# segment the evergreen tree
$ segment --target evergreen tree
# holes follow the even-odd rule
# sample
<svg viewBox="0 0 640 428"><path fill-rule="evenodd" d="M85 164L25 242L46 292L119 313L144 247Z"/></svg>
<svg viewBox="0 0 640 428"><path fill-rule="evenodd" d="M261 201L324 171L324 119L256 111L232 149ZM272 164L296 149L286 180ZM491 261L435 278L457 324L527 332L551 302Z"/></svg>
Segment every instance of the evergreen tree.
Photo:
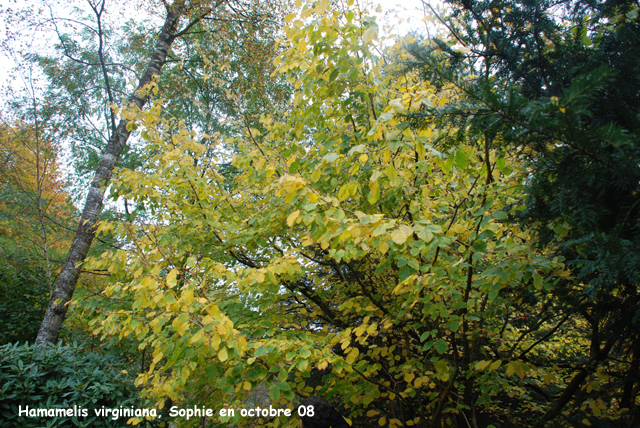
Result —
<svg viewBox="0 0 640 428"><path fill-rule="evenodd" d="M441 135L440 144L454 144L466 138L510 152L518 151L527 161L528 208L521 214L512 213L511 221L519 221L536 230L538 246L552 248L555 256L564 256L573 274L554 290L555 310L585 325L583 355L546 361L567 364L563 373L568 377L561 391L545 390L548 405L538 424L556 420L563 410L569 419L579 421L587 415L580 410L597 398L623 412L631 425L638 424L639 410L637 404L640 355L639 253L635 250L640 242L640 140L637 135L640 123L640 75L640 26L637 3L624 1L491 1L451 0L452 14L440 18L450 31L450 41L432 39L410 45L408 67L417 67L440 87L451 83L467 95L467 103L448 108L426 107L409 117L414 127L425 127L435 122L448 124L450 132ZM606 392L587 389L589 380L606 368L611 375ZM540 354L531 362L542 365ZM529 329L541 319L532 317Z"/></svg>

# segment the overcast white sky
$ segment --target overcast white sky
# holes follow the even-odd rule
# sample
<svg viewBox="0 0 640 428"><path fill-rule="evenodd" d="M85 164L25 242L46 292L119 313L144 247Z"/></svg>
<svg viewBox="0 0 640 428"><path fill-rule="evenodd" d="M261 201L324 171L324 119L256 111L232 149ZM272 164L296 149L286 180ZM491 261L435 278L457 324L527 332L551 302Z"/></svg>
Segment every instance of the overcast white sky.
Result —
<svg viewBox="0 0 640 428"><path fill-rule="evenodd" d="M396 16L404 20L401 30L410 31L416 29L424 28L424 23L422 19L424 16L423 4L421 0L372 0L373 2L381 5L383 9L383 14L382 18L384 19L385 13L391 15L389 18ZM396 10L394 14L389 13L392 10ZM388 21L393 22L393 18Z"/></svg>

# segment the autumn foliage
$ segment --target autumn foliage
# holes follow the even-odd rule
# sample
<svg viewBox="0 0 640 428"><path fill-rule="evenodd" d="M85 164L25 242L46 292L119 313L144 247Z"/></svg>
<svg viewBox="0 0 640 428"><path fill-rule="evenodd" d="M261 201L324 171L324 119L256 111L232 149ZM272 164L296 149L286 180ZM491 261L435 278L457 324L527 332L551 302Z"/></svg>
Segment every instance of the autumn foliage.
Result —
<svg viewBox="0 0 640 428"><path fill-rule="evenodd" d="M109 197L109 211L85 234L98 237L104 245L76 267L94 279L75 293L73 329L93 346L99 340L134 365L130 373L142 399L166 414L168 406L236 409L235 415L175 421L179 426L300 426L295 416L242 417L238 409L259 406L294 409L310 394L327 398L355 427L471 427L616 426L637 423L640 356L637 263L638 177L636 122L624 111L603 109L600 101L621 96L626 106L634 104L610 82L621 74L587 62L637 33L638 8L630 5L603 8L599 15L568 6L562 19L538 11L543 3L449 2L453 10L426 16L428 36L387 34L371 11L351 1L298 1L294 4L242 2L242 15L230 4L210 15L206 2L189 3L191 15L206 9L185 31L167 36L173 44L164 70L132 97L146 103L101 102L104 118L129 138L110 180L93 185ZM70 213L56 161L56 145L27 124L0 127L2 193L21 196L30 206L1 201L3 239L19 241L23 232L45 256L70 244L63 233L51 234L49 222ZM127 24L123 61L145 55L143 31ZM154 425L161 422L131 418L130 424ZM47 257L49 279L56 273ZM39 59L48 68L58 63Z"/></svg>
<svg viewBox="0 0 640 428"><path fill-rule="evenodd" d="M254 388L266 387L273 402L286 406L298 395L316 394L344 403L346 415L358 425L402 426L451 424L466 406L501 415L493 400L510 384L510 393L524 399L528 391L517 385L526 377L542 382L554 369L525 362L525 357L535 348L534 339L505 328L502 319L524 298L543 295L568 274L560 260L533 249L530 235L507 219L521 208L526 168L514 155L474 142L448 148L436 146L436 138L450 129L431 127L417 131L408 127L401 115L428 106L444 106L465 96L452 86L436 87L416 74L384 63L392 55L404 55L399 44L380 57L376 23L361 10L338 11L323 3L303 6L299 15L290 15L283 54L275 59L279 72L295 89L290 109L277 115L262 113L258 127L238 127L241 136L224 139L219 134L201 135L193 128L171 129L170 122L162 118L160 101L149 112L127 111L148 141L144 170L120 170L113 194L140 203L152 216L132 222L103 223L98 229L114 233L129 244L127 250L108 252L90 262L92 268L108 269L113 279L104 294L127 304L94 324L102 335L135 336L153 355L153 362L137 381L156 397L213 406L220 402L241 408ZM207 145L223 146L221 159L207 157ZM295 427L298 422L284 418L262 423ZM227 423L254 424L237 416Z"/></svg>

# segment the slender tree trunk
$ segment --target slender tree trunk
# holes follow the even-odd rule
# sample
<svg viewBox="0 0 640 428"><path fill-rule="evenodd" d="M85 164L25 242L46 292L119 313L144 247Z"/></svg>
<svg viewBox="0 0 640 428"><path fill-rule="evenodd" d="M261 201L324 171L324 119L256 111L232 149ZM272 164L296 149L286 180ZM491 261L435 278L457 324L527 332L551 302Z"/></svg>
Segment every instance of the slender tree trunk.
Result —
<svg viewBox="0 0 640 428"><path fill-rule="evenodd" d="M76 234L63 267L54 285L49 304L36 339L37 344L43 345L49 342L57 342L68 308L68 303L72 298L81 269L81 263L85 260L95 235L95 226L103 206L103 201L107 184L111 178L113 169L125 146L130 134L127 128L128 120L120 120L119 124L109 140L98 166L93 180L91 184ZM140 79L136 90L129 98L128 102L142 109L148 100L148 96L140 96L140 89L152 81L153 76L159 74L166 61L171 45L177 36L178 23L185 11L184 1L176 0L172 5L167 7L167 15L144 75Z"/></svg>

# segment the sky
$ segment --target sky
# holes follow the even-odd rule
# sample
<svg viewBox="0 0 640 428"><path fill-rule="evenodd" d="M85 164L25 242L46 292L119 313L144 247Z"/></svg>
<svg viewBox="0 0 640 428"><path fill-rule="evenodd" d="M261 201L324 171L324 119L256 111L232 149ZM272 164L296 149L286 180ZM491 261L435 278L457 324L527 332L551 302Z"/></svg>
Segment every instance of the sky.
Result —
<svg viewBox="0 0 640 428"><path fill-rule="evenodd" d="M422 19L424 16L424 10L422 0L406 0L402 1L394 0L372 0L380 5L383 9L382 19L389 22L395 21L396 16L397 17L404 20L400 25L402 26L401 31L409 31L424 28L424 23Z"/></svg>

